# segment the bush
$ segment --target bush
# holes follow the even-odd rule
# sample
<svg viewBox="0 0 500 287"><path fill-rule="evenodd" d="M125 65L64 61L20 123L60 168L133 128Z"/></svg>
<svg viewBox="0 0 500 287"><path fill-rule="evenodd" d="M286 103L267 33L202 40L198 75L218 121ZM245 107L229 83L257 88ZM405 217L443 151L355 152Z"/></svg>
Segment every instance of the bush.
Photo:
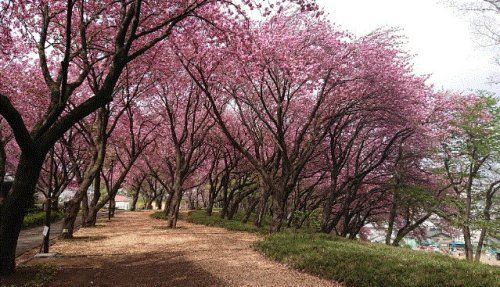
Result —
<svg viewBox="0 0 500 287"><path fill-rule="evenodd" d="M43 226L44 225L45 217L45 211L39 210L32 210L31 212L25 215L23 222L23 228L27 228L39 226ZM51 222L57 221L63 217L63 213L58 211L52 211L51 214Z"/></svg>
<svg viewBox="0 0 500 287"><path fill-rule="evenodd" d="M155 212L151 214L150 215L151 218L156 219L166 220L167 218L166 213L163 211L159 211Z"/></svg>
<svg viewBox="0 0 500 287"><path fill-rule="evenodd" d="M256 249L270 257L300 270L343 283L347 286L363 287L368 286L499 286L500 274L500 268L452 258L446 255L432 254L379 244L362 242L335 237L323 234L313 234L285 232L272 234L262 241L255 244Z"/></svg>

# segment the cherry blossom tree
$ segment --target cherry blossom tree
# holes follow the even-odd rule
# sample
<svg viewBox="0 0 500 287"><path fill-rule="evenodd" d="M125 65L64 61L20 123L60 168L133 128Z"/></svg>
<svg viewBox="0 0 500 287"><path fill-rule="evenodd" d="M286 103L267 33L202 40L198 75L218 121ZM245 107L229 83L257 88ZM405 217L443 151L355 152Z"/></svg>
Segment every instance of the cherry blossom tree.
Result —
<svg viewBox="0 0 500 287"><path fill-rule="evenodd" d="M29 125L14 101L16 95L3 88L0 95L0 113L9 125L21 152L12 191L2 205L0 253L2 260L1 273L10 273L15 269L14 256L17 239L26 207L27 198L32 197L45 156L57 141L75 124L93 112L112 101L113 89L127 64L139 58L158 43L169 37L177 25L185 19L198 13L217 13L212 1L127 1L34 1L2 1L2 29L8 37L2 37L2 46L14 42L19 49L13 52L13 61L20 62L35 52L38 58L34 61L25 60L32 66L37 66L45 83L46 96L42 100L46 102L47 109L38 115L33 125ZM85 80L92 72L99 76L98 89L91 94L80 94L80 88ZM69 102L75 103L74 107L70 108Z"/></svg>
<svg viewBox="0 0 500 287"><path fill-rule="evenodd" d="M159 76L161 80L156 83L155 90L157 101L155 110L161 117L164 123L162 133L167 140L163 143L169 147L163 157L165 161L163 165L168 167L170 173L171 199L167 208L168 226L175 227L183 193L186 188L185 183L202 164L208 155L204 142L214 125L207 108L207 103L201 91L186 73L180 64L163 67Z"/></svg>

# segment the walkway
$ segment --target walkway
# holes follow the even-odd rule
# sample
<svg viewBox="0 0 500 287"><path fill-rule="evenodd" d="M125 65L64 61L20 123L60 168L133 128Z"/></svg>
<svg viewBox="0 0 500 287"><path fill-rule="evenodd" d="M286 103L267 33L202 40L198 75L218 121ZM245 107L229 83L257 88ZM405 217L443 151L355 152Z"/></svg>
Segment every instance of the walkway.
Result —
<svg viewBox="0 0 500 287"><path fill-rule="evenodd" d="M49 286L312 286L339 286L332 282L293 270L268 259L252 249L251 244L260 239L259 235L229 231L224 229L191 224L183 221L178 222L179 228L173 230L163 228L163 221L151 219L148 212L124 212L119 214L110 222L100 220L97 228L83 228L76 232L76 238L72 240L59 240L50 251L61 253L57 258L33 259L28 264L48 263L58 265L60 270L55 279Z"/></svg>
<svg viewBox="0 0 500 287"><path fill-rule="evenodd" d="M42 231L43 233L44 226L38 226L40 227L35 227L21 230L18 241L16 251L16 257L21 255L26 252L38 247L38 248L42 245L43 241L43 236ZM63 219L51 223L51 229L50 238L52 239L58 237L62 232ZM75 221L76 226L80 226L81 222L81 216L78 216L76 223Z"/></svg>
<svg viewBox="0 0 500 287"><path fill-rule="evenodd" d="M38 226L40 227L35 227L21 230L18 241L16 251L16 257L17 257L28 251L32 250L36 248L40 248L43 242L43 234L42 234L44 226ZM51 224L51 229L50 238L51 240L58 237L62 234L63 219L59 220ZM80 214L75 221L75 227L79 228L81 225L82 218ZM107 216L107 213L99 212L98 214L98 218ZM117 214L122 211L118 211Z"/></svg>

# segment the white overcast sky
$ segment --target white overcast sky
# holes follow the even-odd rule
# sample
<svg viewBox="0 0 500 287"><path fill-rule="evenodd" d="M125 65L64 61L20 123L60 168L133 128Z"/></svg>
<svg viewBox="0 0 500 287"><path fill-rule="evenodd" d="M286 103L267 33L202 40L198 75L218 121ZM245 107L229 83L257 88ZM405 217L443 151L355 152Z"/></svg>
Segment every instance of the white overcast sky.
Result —
<svg viewBox="0 0 500 287"><path fill-rule="evenodd" d="M500 86L490 84L490 79L493 75L498 73L499 66L494 64L495 52L493 48L483 48L479 46L472 30L470 18L460 13L455 9L445 5L438 0L317 0L333 22L342 28L360 36L368 33L379 27L396 27L402 29L402 33L408 38L407 50L416 55L414 59L415 70L419 74L431 74L430 83L434 84L436 89L443 89L466 92L471 90L484 89L500 94Z"/></svg>

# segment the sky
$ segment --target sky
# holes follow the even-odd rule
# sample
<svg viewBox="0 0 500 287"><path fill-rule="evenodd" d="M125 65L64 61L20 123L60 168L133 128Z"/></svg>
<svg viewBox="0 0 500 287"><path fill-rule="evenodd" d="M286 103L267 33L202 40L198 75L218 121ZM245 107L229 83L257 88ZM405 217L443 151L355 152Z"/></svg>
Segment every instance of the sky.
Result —
<svg viewBox="0 0 500 287"><path fill-rule="evenodd" d="M444 4L439 0L316 0L325 11L331 21L346 30L359 36L366 34L380 27L393 27L402 29L402 34L406 36L408 42L405 47L410 53L415 55L414 66L416 73L421 75L430 74L429 83L434 85L437 90L443 89L464 92L482 89L494 92L500 96L500 85L491 85L491 77L498 73L499 66L494 63L495 52L498 53L499 47L493 48L485 48L480 46L473 32L470 18L452 7Z"/></svg>

